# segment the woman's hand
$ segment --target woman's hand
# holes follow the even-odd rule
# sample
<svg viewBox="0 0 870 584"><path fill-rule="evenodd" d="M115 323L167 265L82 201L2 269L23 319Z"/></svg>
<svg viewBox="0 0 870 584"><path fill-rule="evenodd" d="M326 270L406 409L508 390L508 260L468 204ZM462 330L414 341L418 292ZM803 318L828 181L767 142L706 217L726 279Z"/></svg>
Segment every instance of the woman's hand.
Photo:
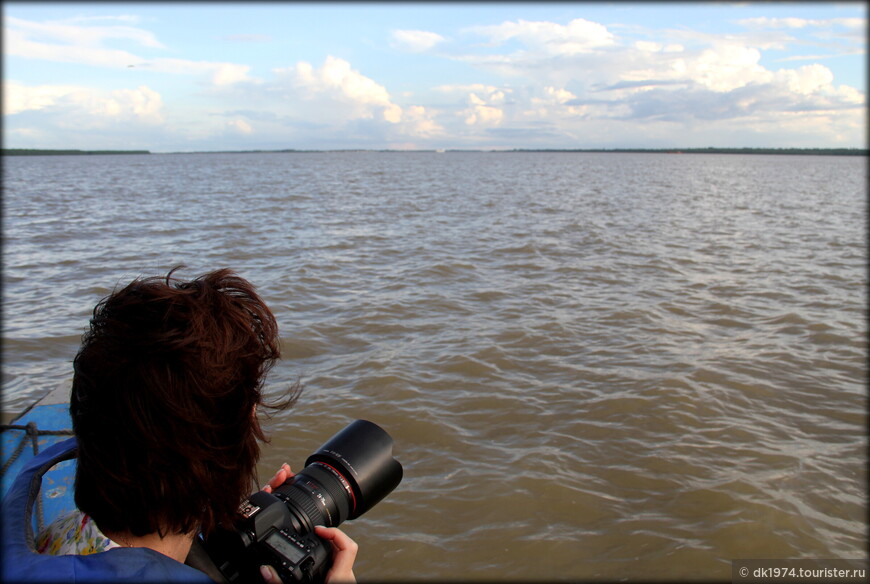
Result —
<svg viewBox="0 0 870 584"><path fill-rule="evenodd" d="M352 569L358 550L358 544L338 528L329 528L321 526L316 526L314 531L317 536L329 543L332 549L332 565L325 577L325 584L351 584L357 582ZM274 476L262 490L269 493L282 485L294 475L289 465L285 462ZM261 566L261 574L265 582L272 584L281 584L281 580L272 566Z"/></svg>
<svg viewBox="0 0 870 584"><path fill-rule="evenodd" d="M332 548L332 559L333 563L325 578L325 584L343 584L356 582L352 569L358 550L358 544L338 528L329 528L321 526L317 526L314 531L317 536L329 542Z"/></svg>
<svg viewBox="0 0 870 584"><path fill-rule="evenodd" d="M273 478L269 480L268 484L263 487L262 490L268 493L272 493L273 489L280 487L285 482L291 478L294 474L291 469L291 468L287 463L283 463L280 469L276 473Z"/></svg>

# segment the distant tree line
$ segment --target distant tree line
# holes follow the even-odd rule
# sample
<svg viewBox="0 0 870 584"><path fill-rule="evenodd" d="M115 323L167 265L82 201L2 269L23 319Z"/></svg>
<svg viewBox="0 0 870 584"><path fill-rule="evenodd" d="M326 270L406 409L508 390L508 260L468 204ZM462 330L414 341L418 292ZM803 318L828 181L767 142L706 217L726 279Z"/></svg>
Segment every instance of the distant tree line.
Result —
<svg viewBox="0 0 870 584"><path fill-rule="evenodd" d="M868 150L856 148L730 148L709 147L701 148L634 149L543 149L539 150L531 149L516 149L511 152L578 152L601 153L659 153L682 154L770 154L793 155L831 155L868 156Z"/></svg>
<svg viewBox="0 0 870 584"><path fill-rule="evenodd" d="M48 155L99 155L132 154L150 154L150 151L144 150L75 150L30 149L2 149L2 155L16 155L20 156L35 155L43 156Z"/></svg>

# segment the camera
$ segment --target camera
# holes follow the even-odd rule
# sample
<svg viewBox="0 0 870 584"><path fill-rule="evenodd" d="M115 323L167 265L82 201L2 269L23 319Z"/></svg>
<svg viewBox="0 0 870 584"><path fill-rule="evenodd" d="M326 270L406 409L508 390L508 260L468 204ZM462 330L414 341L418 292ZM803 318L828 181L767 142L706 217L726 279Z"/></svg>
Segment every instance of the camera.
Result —
<svg viewBox="0 0 870 584"><path fill-rule="evenodd" d="M262 491L252 494L241 504L235 528L231 530L220 530L208 537L203 543L206 552L227 582L262 582L258 567L262 565L273 565L283 582L321 582L331 564L331 546L313 533L314 526L334 527L347 520L361 516L395 489L402 479L403 471L401 464L393 457L393 440L381 427L367 420L356 420L331 438L306 460L305 468L271 493Z"/></svg>

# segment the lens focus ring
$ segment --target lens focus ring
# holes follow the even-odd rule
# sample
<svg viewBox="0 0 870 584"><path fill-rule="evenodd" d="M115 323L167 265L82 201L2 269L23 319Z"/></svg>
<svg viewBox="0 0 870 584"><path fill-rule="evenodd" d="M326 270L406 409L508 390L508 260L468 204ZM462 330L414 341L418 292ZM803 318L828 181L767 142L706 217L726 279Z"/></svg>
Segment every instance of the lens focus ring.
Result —
<svg viewBox="0 0 870 584"><path fill-rule="evenodd" d="M302 481L298 480L291 484L285 484L274 491L275 495L284 500L293 514L297 516L302 524L301 526L305 532L313 530L314 525L326 525L326 518L321 506L316 503L316 495L313 494L316 489Z"/></svg>

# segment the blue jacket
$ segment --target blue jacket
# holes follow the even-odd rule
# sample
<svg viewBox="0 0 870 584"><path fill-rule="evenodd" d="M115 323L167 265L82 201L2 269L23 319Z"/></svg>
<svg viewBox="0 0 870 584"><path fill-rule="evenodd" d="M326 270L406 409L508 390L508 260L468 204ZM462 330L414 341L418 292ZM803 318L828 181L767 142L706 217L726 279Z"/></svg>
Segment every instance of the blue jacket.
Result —
<svg viewBox="0 0 870 584"><path fill-rule="evenodd" d="M35 498L39 491L42 475L55 464L74 457L78 442L73 438L54 445L38 455L26 465L17 477L2 502L2 582L135 582L139 583L164 582L214 583L204 573L148 548L114 548L104 552L88 555L44 555L36 552L32 521Z"/></svg>

